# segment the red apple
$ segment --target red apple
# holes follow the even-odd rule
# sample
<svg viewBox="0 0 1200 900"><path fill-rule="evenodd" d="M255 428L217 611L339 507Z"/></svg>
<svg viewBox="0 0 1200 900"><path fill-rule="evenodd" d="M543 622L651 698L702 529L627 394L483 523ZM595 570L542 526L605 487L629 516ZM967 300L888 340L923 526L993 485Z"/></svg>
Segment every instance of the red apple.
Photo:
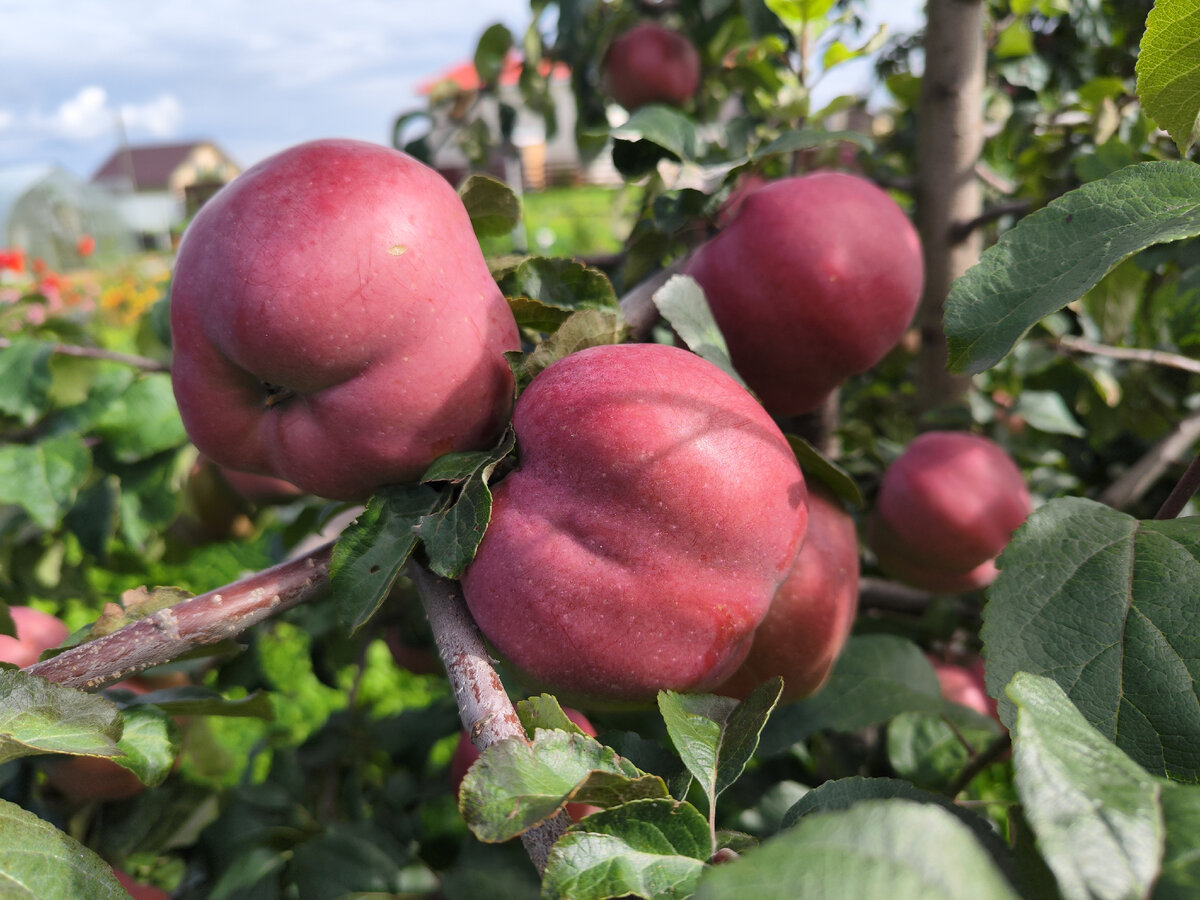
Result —
<svg viewBox="0 0 1200 900"><path fill-rule="evenodd" d="M743 698L762 682L779 675L784 679L783 702L801 699L814 693L824 682L849 635L857 608L860 567L857 531L852 516L828 489L809 484L808 504L809 521L806 539L788 576L775 595L768 614L756 631L747 659L729 681L717 688L716 693Z"/></svg>
<svg viewBox="0 0 1200 900"><path fill-rule="evenodd" d="M169 894L162 889L136 881L129 874L114 868L114 875L133 900L169 900Z"/></svg>
<svg viewBox="0 0 1200 900"><path fill-rule="evenodd" d="M64 797L75 803L94 801L104 802L125 799L135 796L145 790L145 786L136 774L108 758L81 756L48 756L40 759L39 763L45 774L48 783Z"/></svg>
<svg viewBox="0 0 1200 900"><path fill-rule="evenodd" d="M391 625L384 631L384 639L397 665L416 675L427 675L444 673L444 669L436 652L427 647L413 645L406 641L403 629L397 625Z"/></svg>
<svg viewBox="0 0 1200 900"><path fill-rule="evenodd" d="M66 624L54 616L31 607L23 606L13 606L8 609L15 625L16 636L0 635L0 661L11 663L23 668L35 664L45 650L59 646L70 634Z"/></svg>
<svg viewBox="0 0 1200 900"><path fill-rule="evenodd" d="M924 271L918 234L898 205L882 189L859 177L834 171L775 180L746 195L728 225L696 251L684 269L700 284L727 343L735 368L774 416L790 416L814 410L845 380L874 366L899 342L914 315L923 285Z"/></svg>
<svg viewBox="0 0 1200 900"><path fill-rule="evenodd" d="M479 757L480 753L470 740L470 737L464 729L461 733L450 763L449 774L455 797L458 797L461 784L468 770ZM584 714L572 708L564 708L563 712L570 720L589 736L596 737L597 731ZM564 807L572 820L577 822L591 813L599 811L600 807L581 803L569 803Z"/></svg>
<svg viewBox="0 0 1200 900"><path fill-rule="evenodd" d="M986 690L984 662L977 656L968 666L947 662L931 655L927 656L937 675L943 697L950 701L964 706L980 714L999 721L996 700L988 695Z"/></svg>
<svg viewBox="0 0 1200 900"><path fill-rule="evenodd" d="M661 103L682 107L695 95L700 83L701 65L699 54L690 40L682 34L654 23L644 22L633 27L613 40L606 52L603 62L604 83L607 91L615 101L630 111L651 103Z"/></svg>
<svg viewBox="0 0 1200 900"><path fill-rule="evenodd" d="M1019 468L1003 449L985 437L962 432L934 431L919 435L885 471L867 527L867 539L883 571L912 586L928 591L952 593L982 588L996 577L994 560L1031 512L1031 497Z"/></svg>
<svg viewBox="0 0 1200 900"><path fill-rule="evenodd" d="M807 520L805 483L791 449L774 422L742 387L710 362L676 347L647 344L596 347L572 354L539 373L522 395L513 414L521 465L496 487L491 522L462 584L467 603L483 633L503 657L532 684L575 700L576 705L651 703L660 689L687 691L716 687L738 666L802 542Z"/></svg>
<svg viewBox="0 0 1200 900"><path fill-rule="evenodd" d="M486 265L466 211L456 192L438 173L403 153L365 141L319 140L292 147L248 169L205 204L183 236L172 280L173 385L185 427L198 449L224 467L285 479L305 491L331 499L361 499L386 484L414 481L440 454L489 447L507 422L514 384L503 354L520 346L515 322Z"/></svg>

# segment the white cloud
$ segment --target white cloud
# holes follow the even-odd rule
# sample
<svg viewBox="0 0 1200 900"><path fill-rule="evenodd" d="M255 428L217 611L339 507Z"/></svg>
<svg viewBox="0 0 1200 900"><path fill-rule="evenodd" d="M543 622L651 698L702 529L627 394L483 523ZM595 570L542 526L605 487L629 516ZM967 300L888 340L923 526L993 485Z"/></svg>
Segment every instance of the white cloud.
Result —
<svg viewBox="0 0 1200 900"><path fill-rule="evenodd" d="M109 110L107 93L101 86L89 85L83 88L73 97L61 104L50 120L49 124L53 130L61 136L73 140L88 140L99 136L111 130L113 125L113 113Z"/></svg>
<svg viewBox="0 0 1200 900"><path fill-rule="evenodd" d="M82 88L73 96L60 104L50 117L34 115L31 124L70 141L84 142L115 133L118 116L128 132L143 133L161 138L176 134L183 119L182 104L173 94L164 93L147 102L112 105L106 88L91 83Z"/></svg>
<svg viewBox="0 0 1200 900"><path fill-rule="evenodd" d="M11 126L15 123L15 118L14 114L7 110L0 109L0 131Z"/></svg>
<svg viewBox="0 0 1200 900"><path fill-rule="evenodd" d="M165 93L148 102L140 105L125 104L121 106L121 115L126 129L133 131L143 131L160 138L171 137L177 133L183 118L183 110L180 101L173 95Z"/></svg>

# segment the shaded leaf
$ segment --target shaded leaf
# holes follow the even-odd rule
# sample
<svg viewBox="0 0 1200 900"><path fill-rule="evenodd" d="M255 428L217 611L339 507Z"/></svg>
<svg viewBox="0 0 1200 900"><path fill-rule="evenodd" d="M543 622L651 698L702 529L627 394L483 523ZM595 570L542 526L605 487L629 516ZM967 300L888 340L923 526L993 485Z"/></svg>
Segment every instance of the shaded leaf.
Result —
<svg viewBox="0 0 1200 900"><path fill-rule="evenodd" d="M0 412L15 419L23 425L31 425L45 413L52 379L50 363L53 354L52 345L39 341L17 338L7 347L0 350Z"/></svg>
<svg viewBox="0 0 1200 900"><path fill-rule="evenodd" d="M621 343L627 333L627 326L620 312L607 312L591 309L585 309L574 313L548 338L537 346L525 360L525 371L532 377L558 360L572 353L595 346Z"/></svg>
<svg viewBox="0 0 1200 900"><path fill-rule="evenodd" d="M661 104L650 104L635 111L625 123L612 129L610 133L614 139L631 142L646 141L668 151L673 155L684 161L695 158L698 140L695 122L684 113L672 107Z"/></svg>
<svg viewBox="0 0 1200 900"><path fill-rule="evenodd" d="M805 475L808 479L815 478L836 494L839 498L860 509L865 506L865 499L856 481L848 472L804 438L793 434L785 436Z"/></svg>
<svg viewBox="0 0 1200 900"><path fill-rule="evenodd" d="M684 275L674 275L653 295L653 301L663 317L693 352L722 369L744 387L745 383L737 373L731 360L726 342L709 308L703 289L692 277Z"/></svg>
<svg viewBox="0 0 1200 900"><path fill-rule="evenodd" d="M476 235L480 237L505 235L512 231L521 220L521 202L512 188L498 179L483 174L471 174L459 188L458 192L466 208Z"/></svg>
<svg viewBox="0 0 1200 900"><path fill-rule="evenodd" d="M171 772L179 750L175 725L165 712L153 707L143 706L127 709L123 713L123 730L118 745L124 755L113 759L120 765L135 773L142 782L150 786L161 784Z"/></svg>
<svg viewBox="0 0 1200 900"><path fill-rule="evenodd" d="M0 504L14 504L24 509L35 523L47 531L53 529L69 511L79 490L86 481L91 465L91 454L79 436L65 435L30 445L14 444L0 444Z"/></svg>
<svg viewBox="0 0 1200 900"><path fill-rule="evenodd" d="M1161 800L1166 833L1162 870L1154 890L1154 900L1190 900L1200 895L1200 786L1163 782Z"/></svg>
<svg viewBox="0 0 1200 900"><path fill-rule="evenodd" d="M122 698L121 704L124 709L130 709L145 705L154 706L173 716L203 716L248 717L272 720L275 716L270 695L262 691L257 691L239 699L228 699L212 689L196 685L187 685L155 691L144 694L131 694Z"/></svg>
<svg viewBox="0 0 1200 900"><path fill-rule="evenodd" d="M150 374L137 379L107 409L96 423L95 429L105 440L110 451L118 461L128 463L140 461L168 449L184 444L188 440L177 408L169 374Z"/></svg>
<svg viewBox="0 0 1200 900"><path fill-rule="evenodd" d="M121 716L115 705L105 698L86 693L15 670L0 671L0 764L23 756L50 753L65 753L109 757L120 755L117 744L122 732Z"/></svg>
<svg viewBox="0 0 1200 900"><path fill-rule="evenodd" d="M116 879L111 866L77 841L33 814L6 800L0 799L0 895L7 900L52 900L56 898L87 898L91 900L128 900L129 895Z"/></svg>

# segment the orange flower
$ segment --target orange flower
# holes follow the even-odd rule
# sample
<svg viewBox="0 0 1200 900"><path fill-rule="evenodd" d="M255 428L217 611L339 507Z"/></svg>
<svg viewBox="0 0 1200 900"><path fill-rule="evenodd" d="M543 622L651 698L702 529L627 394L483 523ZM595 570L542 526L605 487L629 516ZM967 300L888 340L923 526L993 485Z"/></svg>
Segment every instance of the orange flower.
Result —
<svg viewBox="0 0 1200 900"><path fill-rule="evenodd" d="M95 238L89 234L83 234L78 238L76 247L78 254L82 257L89 257L95 250Z"/></svg>

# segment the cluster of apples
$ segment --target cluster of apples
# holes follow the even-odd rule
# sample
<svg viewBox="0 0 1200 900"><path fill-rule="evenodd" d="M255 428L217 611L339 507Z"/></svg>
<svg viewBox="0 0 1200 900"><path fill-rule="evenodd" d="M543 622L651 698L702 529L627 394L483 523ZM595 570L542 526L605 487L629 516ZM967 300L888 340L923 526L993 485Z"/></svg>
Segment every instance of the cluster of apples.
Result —
<svg viewBox="0 0 1200 900"><path fill-rule="evenodd" d="M849 632L858 602L859 555L855 519L821 486L808 485L774 417L814 409L847 377L872 366L899 340L914 312L923 279L919 239L903 212L880 188L851 175L820 173L772 182L749 194L719 233L693 255L688 271L702 285L739 369L757 398L714 365L682 349L658 344L605 345L573 353L543 370L517 399L505 354L521 347L517 325L484 260L459 196L439 175L401 152L363 142L324 139L293 147L251 168L204 206L183 237L172 282L173 382L185 425L198 450L221 466L285 479L300 490L327 498L360 500L383 485L413 481L444 452L489 448L512 419L520 465L495 485L492 520L461 583L468 606L489 643L526 682L583 707L650 703L660 689L744 694L772 675L784 676L788 698L804 697L820 687ZM911 499L889 500L888 474L876 522L880 559L915 559L903 542ZM985 541L988 559L934 559L922 565L980 582L979 568L1000 549ZM1003 517L991 531L1005 539L1017 523Z"/></svg>

